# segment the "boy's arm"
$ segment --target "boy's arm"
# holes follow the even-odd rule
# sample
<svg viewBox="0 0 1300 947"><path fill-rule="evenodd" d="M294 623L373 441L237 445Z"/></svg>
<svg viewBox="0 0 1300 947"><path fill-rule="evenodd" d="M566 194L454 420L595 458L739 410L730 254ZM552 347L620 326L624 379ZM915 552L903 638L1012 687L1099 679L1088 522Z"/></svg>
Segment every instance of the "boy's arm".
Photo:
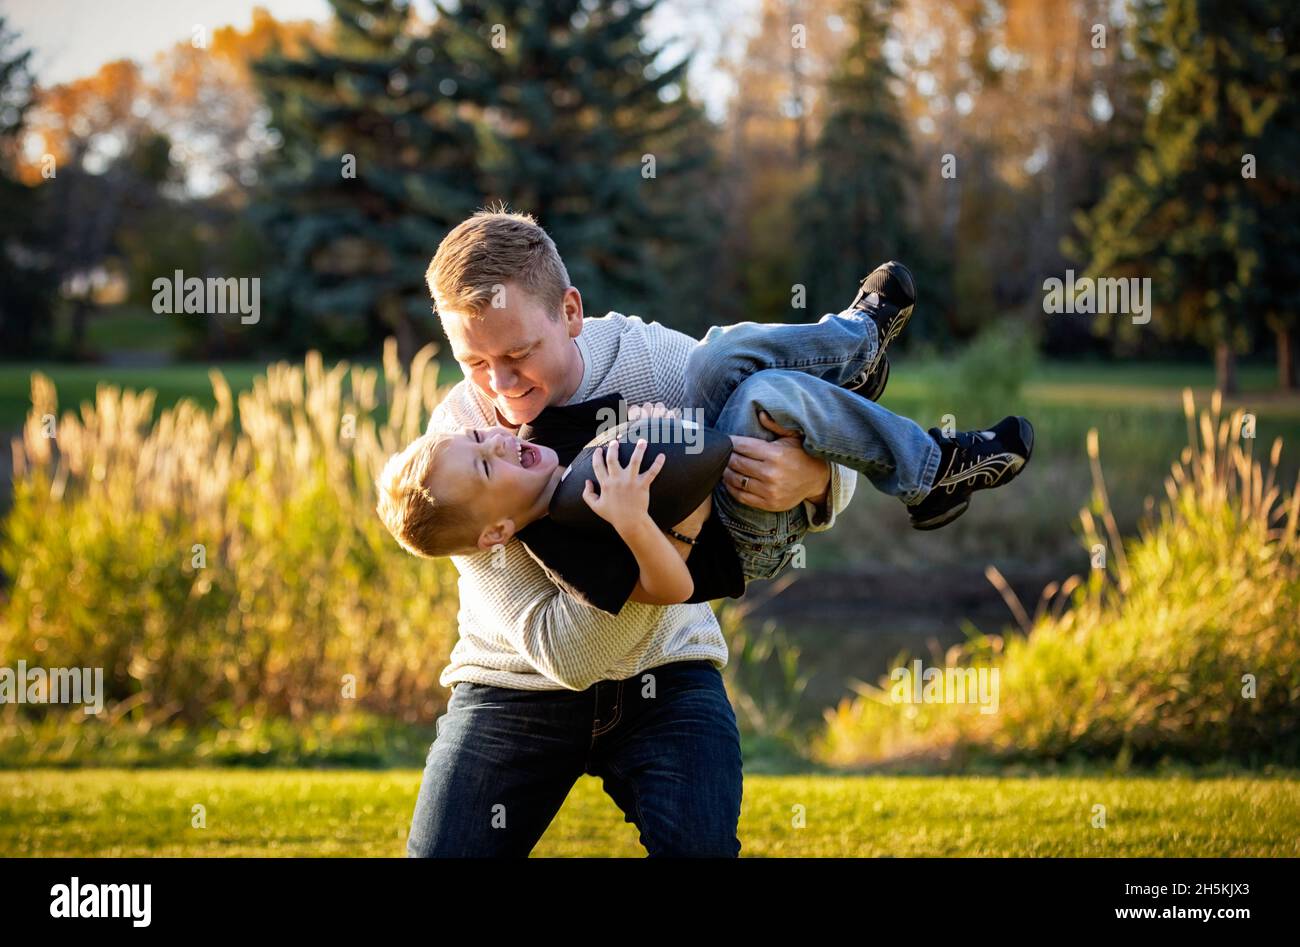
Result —
<svg viewBox="0 0 1300 947"><path fill-rule="evenodd" d="M709 495L690 516L675 527L674 531L693 539L697 538L712 509L712 499ZM646 604L677 604L690 598L694 591L694 581L691 575L691 586L685 598L672 602L662 602L650 594L640 578L629 598L630 601ZM683 563L687 562L694 546L676 538L665 536Z"/></svg>
<svg viewBox="0 0 1300 947"><path fill-rule="evenodd" d="M619 530L619 534L636 558L641 575L629 600L646 604L667 605L684 603L694 592L694 581L685 562L690 546L669 539L647 515ZM686 548L687 553L679 552L678 546Z"/></svg>
<svg viewBox="0 0 1300 947"><path fill-rule="evenodd" d="M682 603L693 594L694 582L682 556L650 517L648 511L650 485L666 462L666 455L660 454L642 474L641 463L647 444L646 439L639 439L625 468L620 464L617 440L612 440L592 454L593 471L600 486L599 494L589 479L584 486L583 499L597 515L611 524L632 553L640 572L638 586L645 595L645 603L665 605Z"/></svg>

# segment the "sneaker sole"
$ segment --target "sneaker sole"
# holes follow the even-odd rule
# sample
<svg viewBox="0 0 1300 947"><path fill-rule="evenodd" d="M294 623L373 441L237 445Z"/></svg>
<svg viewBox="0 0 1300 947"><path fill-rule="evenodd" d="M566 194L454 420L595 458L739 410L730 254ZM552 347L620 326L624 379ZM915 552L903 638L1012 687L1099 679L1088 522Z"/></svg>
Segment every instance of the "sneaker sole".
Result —
<svg viewBox="0 0 1300 947"><path fill-rule="evenodd" d="M902 264L895 261L889 261L882 266L889 267L897 266L897 270L891 270L891 274L902 284L906 293L914 302L900 309L887 336L883 338L878 338L876 361L865 369L864 374L869 375L877 370L891 343L900 336L913 314L916 296L915 285L910 271ZM883 384L875 397L868 400L876 401L883 391Z"/></svg>
<svg viewBox="0 0 1300 947"><path fill-rule="evenodd" d="M884 265L891 268L891 275L899 281L907 295L913 302L905 307L901 308L887 336L878 340L878 349L877 364L892 342L900 336L913 314L916 297L915 284L909 269L896 261L889 261Z"/></svg>
<svg viewBox="0 0 1300 947"><path fill-rule="evenodd" d="M890 371L890 364L887 356L883 356L878 366L878 370L874 385L870 391L864 390L865 383L855 387L845 386L847 390L859 395L873 402L878 402L885 390L888 382Z"/></svg>
<svg viewBox="0 0 1300 947"><path fill-rule="evenodd" d="M938 516L922 521L913 520L911 525L915 529L924 531L937 529L942 527L964 514L969 507L970 501L966 499L956 506L951 508Z"/></svg>

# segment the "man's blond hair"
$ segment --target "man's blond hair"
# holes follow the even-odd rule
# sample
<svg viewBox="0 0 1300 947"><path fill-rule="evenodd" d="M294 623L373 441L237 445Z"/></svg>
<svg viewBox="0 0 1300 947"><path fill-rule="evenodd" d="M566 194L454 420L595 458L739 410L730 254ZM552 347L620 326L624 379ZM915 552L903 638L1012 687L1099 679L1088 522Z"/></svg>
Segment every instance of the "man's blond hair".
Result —
<svg viewBox="0 0 1300 947"><path fill-rule="evenodd" d="M570 284L566 268L553 241L531 215L507 212L504 204L480 210L454 228L441 242L427 270L426 278L435 309L440 315L452 312L481 316L492 302L500 287L510 281L537 300L546 310L552 321L559 318L564 295Z"/></svg>
<svg viewBox="0 0 1300 947"><path fill-rule="evenodd" d="M428 485L439 455L449 435L427 434L415 440L402 451L390 457L376 482L378 500L376 510L389 531L406 550L421 557L434 558L476 551L479 530L474 523L471 511L461 503L454 503L433 494Z"/></svg>

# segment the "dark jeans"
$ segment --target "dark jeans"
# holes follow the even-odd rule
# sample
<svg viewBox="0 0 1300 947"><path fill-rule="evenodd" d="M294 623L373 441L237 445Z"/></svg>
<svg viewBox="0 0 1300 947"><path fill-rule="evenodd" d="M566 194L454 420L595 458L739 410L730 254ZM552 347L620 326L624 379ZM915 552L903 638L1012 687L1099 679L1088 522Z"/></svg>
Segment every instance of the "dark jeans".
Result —
<svg viewBox="0 0 1300 947"><path fill-rule="evenodd" d="M578 778L585 773L600 777L605 790L637 828L650 856L736 857L740 849L737 834L742 788L739 730L719 672L708 660L691 660L659 666L627 679L601 681L582 691L528 691L464 682L456 683L428 755L407 846L409 856L526 856L540 839Z"/></svg>

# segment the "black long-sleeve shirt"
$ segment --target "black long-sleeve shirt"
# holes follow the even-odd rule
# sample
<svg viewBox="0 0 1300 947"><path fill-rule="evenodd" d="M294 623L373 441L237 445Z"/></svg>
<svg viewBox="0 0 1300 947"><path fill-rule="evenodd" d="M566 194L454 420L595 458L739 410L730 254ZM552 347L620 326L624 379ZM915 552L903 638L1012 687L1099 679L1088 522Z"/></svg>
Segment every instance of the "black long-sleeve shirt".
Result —
<svg viewBox="0 0 1300 947"><path fill-rule="evenodd" d="M611 525L599 532L576 531L562 526L544 516L520 530L517 536L531 555L557 585L582 602L617 615L634 590L641 573L634 555ZM567 467L598 432L602 409L617 411L622 397L618 392L575 404L546 407L532 423L521 427L517 436L554 449L560 465ZM686 562L695 585L689 603L744 595L745 583L741 565L729 532L713 513L706 520Z"/></svg>

